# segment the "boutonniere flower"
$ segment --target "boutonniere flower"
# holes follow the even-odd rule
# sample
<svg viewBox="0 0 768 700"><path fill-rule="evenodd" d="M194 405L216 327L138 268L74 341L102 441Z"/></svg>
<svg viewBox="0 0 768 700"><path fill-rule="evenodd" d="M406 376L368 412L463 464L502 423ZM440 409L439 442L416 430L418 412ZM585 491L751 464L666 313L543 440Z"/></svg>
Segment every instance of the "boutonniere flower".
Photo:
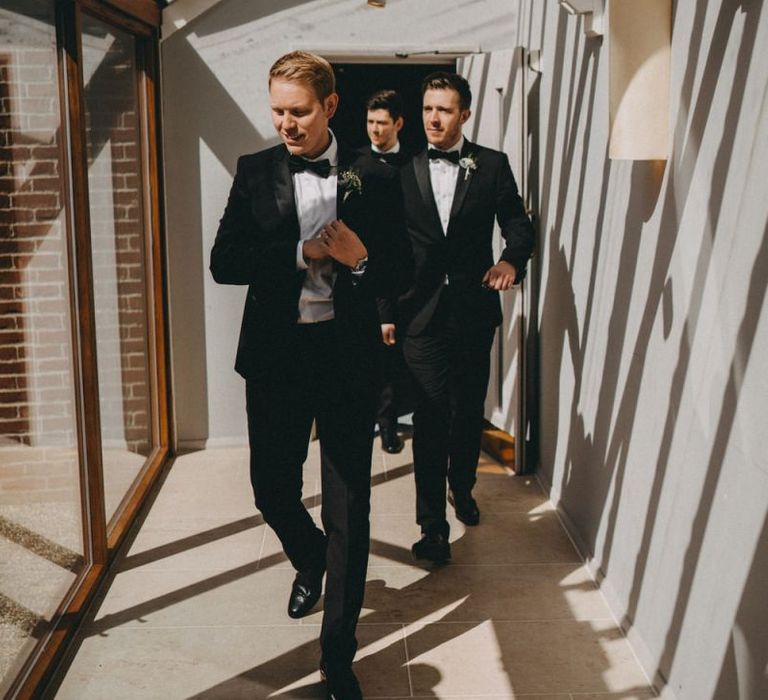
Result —
<svg viewBox="0 0 768 700"><path fill-rule="evenodd" d="M477 169L476 155L472 153L468 153L465 157L462 157L459 161L460 166L465 169L465 181L470 176L471 172Z"/></svg>
<svg viewBox="0 0 768 700"><path fill-rule="evenodd" d="M343 199L344 203L352 194L362 194L362 183L358 172L353 168L349 168L340 172L338 176L339 180L339 184L343 191Z"/></svg>

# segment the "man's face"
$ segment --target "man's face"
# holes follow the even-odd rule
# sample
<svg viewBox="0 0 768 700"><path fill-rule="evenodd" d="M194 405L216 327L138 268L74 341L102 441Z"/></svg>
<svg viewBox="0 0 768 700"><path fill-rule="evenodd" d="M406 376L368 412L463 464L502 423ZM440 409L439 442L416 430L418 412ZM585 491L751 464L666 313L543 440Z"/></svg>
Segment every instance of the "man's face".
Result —
<svg viewBox="0 0 768 700"><path fill-rule="evenodd" d="M399 132L402 128L404 119L400 116L397 120L393 120L389 110L383 109L368 110L367 115L367 133L372 144L382 151L386 151L394 147L397 141Z"/></svg>
<svg viewBox="0 0 768 700"><path fill-rule="evenodd" d="M462 110L460 106L460 97L458 91L451 89L428 89L423 95L423 121L426 137L429 144L441 150L449 149L459 141L462 127L470 115L470 109Z"/></svg>
<svg viewBox="0 0 768 700"><path fill-rule="evenodd" d="M291 154L312 158L321 154L328 145L328 124L338 105L338 95L332 94L321 101L310 84L277 78L272 80L269 88L273 125Z"/></svg>

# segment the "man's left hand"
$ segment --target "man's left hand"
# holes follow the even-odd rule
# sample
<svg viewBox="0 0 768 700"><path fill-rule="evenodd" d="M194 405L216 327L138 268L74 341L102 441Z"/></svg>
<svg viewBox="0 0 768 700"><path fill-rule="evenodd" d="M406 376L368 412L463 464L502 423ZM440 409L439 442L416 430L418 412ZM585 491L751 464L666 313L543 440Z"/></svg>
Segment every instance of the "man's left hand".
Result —
<svg viewBox="0 0 768 700"><path fill-rule="evenodd" d="M349 228L340 220L334 220L322 228L321 238L327 246L330 255L339 262L351 268L368 255L367 249L355 232Z"/></svg>
<svg viewBox="0 0 768 700"><path fill-rule="evenodd" d="M506 261L500 261L489 269L483 278L482 284L491 290L504 291L511 289L517 276L517 272L515 267Z"/></svg>

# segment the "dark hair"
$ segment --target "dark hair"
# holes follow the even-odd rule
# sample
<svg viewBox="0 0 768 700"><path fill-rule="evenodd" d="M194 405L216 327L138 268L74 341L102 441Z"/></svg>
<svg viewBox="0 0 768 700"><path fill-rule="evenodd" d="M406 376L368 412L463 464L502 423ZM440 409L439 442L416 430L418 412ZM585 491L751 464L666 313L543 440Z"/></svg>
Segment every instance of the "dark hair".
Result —
<svg viewBox="0 0 768 700"><path fill-rule="evenodd" d="M384 109L388 111L393 121L395 121L403 115L403 102L401 97L396 91L389 89L384 89L376 92L370 96L366 104L366 109L369 111L373 110Z"/></svg>
<svg viewBox="0 0 768 700"><path fill-rule="evenodd" d="M471 91L468 81L463 77L458 74L440 71L432 73L426 76L422 83L422 96L430 89L436 90L449 89L456 91L459 94L461 110L466 110L470 108L472 99Z"/></svg>

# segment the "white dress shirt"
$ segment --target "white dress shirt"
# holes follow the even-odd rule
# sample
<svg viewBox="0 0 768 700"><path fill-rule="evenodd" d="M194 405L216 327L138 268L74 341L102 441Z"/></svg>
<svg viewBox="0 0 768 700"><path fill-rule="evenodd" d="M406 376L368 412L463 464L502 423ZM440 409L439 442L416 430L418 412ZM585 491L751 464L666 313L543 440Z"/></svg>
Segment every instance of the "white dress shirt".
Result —
<svg viewBox="0 0 768 700"><path fill-rule="evenodd" d="M321 231L324 226L337 218L338 144L331 132L331 142L326 151L313 160L329 159L332 168L329 177L323 178L309 170L292 174L296 206L300 229L300 240L297 247L296 261L297 269L307 271L299 301L299 323L315 323L334 319L333 296L333 287L336 275L332 260L321 261L311 260L307 263L303 256L303 242L320 236Z"/></svg>
<svg viewBox="0 0 768 700"><path fill-rule="evenodd" d="M375 145L376 144L371 143L371 148L373 152L386 154L393 153L391 154L399 153L401 148L399 140L398 140L393 147L385 151L382 150Z"/></svg>
<svg viewBox="0 0 768 700"><path fill-rule="evenodd" d="M447 234L448 225L459 172L459 165L443 159L429 159L429 165L430 179L444 234ZM448 152L455 151L461 152L464 142L463 134L458 142L452 147L444 150Z"/></svg>

